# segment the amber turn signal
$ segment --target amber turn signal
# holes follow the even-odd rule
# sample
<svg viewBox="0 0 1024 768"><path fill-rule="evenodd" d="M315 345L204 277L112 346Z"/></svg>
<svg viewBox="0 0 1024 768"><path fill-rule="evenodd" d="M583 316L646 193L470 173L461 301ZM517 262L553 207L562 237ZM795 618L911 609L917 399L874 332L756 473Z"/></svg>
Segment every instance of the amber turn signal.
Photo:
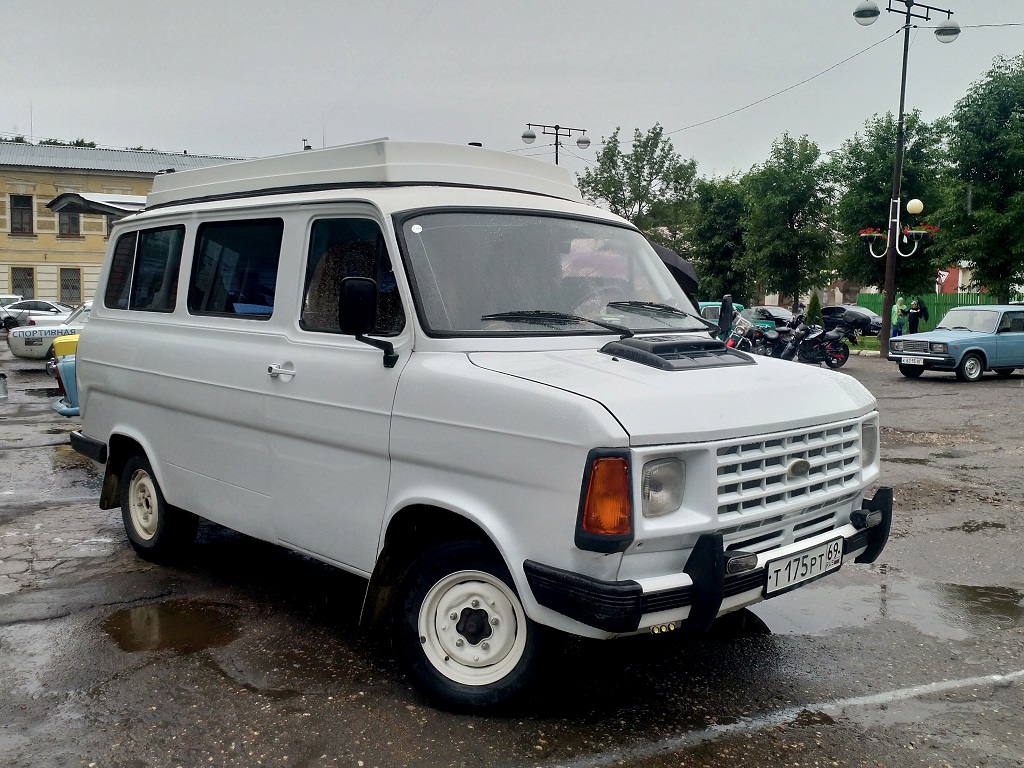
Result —
<svg viewBox="0 0 1024 768"><path fill-rule="evenodd" d="M631 512L629 492L628 461L623 457L604 457L593 460L582 520L582 529L591 534L620 536L629 534L631 530Z"/></svg>

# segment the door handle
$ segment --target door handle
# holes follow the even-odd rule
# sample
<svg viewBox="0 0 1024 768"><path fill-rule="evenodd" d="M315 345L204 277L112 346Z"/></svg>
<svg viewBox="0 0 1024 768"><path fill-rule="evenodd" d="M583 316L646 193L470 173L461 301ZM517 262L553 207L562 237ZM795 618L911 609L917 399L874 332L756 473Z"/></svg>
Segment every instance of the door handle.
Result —
<svg viewBox="0 0 1024 768"><path fill-rule="evenodd" d="M282 376L286 376L290 377L295 375L295 369L284 368L279 364L272 364L268 366L267 373L271 378L277 378Z"/></svg>

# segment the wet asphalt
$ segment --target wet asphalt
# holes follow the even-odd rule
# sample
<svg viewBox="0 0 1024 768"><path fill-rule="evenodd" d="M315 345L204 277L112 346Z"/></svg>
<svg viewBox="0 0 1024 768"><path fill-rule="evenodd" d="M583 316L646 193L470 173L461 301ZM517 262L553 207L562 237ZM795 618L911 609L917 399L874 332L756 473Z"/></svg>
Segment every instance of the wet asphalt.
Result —
<svg viewBox="0 0 1024 768"><path fill-rule="evenodd" d="M883 483L894 486L897 514L889 546L875 565L847 564L834 576L728 617L701 639L647 636L610 642L554 641L534 691L512 711L486 716L457 715L431 708L398 672L386 637L367 635L357 625L364 582L319 563L206 523L189 558L173 568L139 560L128 546L118 511L97 508L100 474L66 444L78 420L61 418L48 407L55 392L41 362L13 359L0 332L0 372L6 375L8 397L0 400L0 765L7 766L482 766L493 768L623 766L1024 766L1024 572L1021 553L1024 502L1023 373L966 385L943 373L908 381L880 357L853 356L844 369L877 395L882 416Z"/></svg>

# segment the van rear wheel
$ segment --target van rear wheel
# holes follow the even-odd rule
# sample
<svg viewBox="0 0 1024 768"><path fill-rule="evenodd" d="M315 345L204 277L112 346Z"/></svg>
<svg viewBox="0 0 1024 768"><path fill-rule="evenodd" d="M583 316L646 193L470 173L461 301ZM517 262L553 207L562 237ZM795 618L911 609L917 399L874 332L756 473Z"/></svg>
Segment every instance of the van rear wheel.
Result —
<svg viewBox="0 0 1024 768"><path fill-rule="evenodd" d="M396 650L404 670L422 691L435 702L456 710L500 706L519 694L533 676L540 628L527 617L504 563L491 548L479 542L461 541L436 546L419 555L403 577L396 626Z"/></svg>
<svg viewBox="0 0 1024 768"><path fill-rule="evenodd" d="M140 455L129 458L122 471L120 481L120 494L123 521L129 541L136 553L145 559L157 562L165 562L180 554L194 541L198 525L198 518L190 513L167 504L147 458Z"/></svg>

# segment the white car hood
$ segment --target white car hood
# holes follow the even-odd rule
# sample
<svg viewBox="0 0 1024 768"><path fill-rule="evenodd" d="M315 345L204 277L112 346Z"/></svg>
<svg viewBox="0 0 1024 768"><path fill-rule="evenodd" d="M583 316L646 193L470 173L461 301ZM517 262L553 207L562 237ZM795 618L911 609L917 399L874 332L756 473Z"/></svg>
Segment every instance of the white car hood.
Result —
<svg viewBox="0 0 1024 768"><path fill-rule="evenodd" d="M618 420L630 437L631 446L654 445L732 438L829 423L866 414L876 409L875 397L855 379L845 374L798 363L750 355L754 364L684 370L663 370L612 356L594 349L520 352L478 352L468 355L476 366L575 393L600 403Z"/></svg>

